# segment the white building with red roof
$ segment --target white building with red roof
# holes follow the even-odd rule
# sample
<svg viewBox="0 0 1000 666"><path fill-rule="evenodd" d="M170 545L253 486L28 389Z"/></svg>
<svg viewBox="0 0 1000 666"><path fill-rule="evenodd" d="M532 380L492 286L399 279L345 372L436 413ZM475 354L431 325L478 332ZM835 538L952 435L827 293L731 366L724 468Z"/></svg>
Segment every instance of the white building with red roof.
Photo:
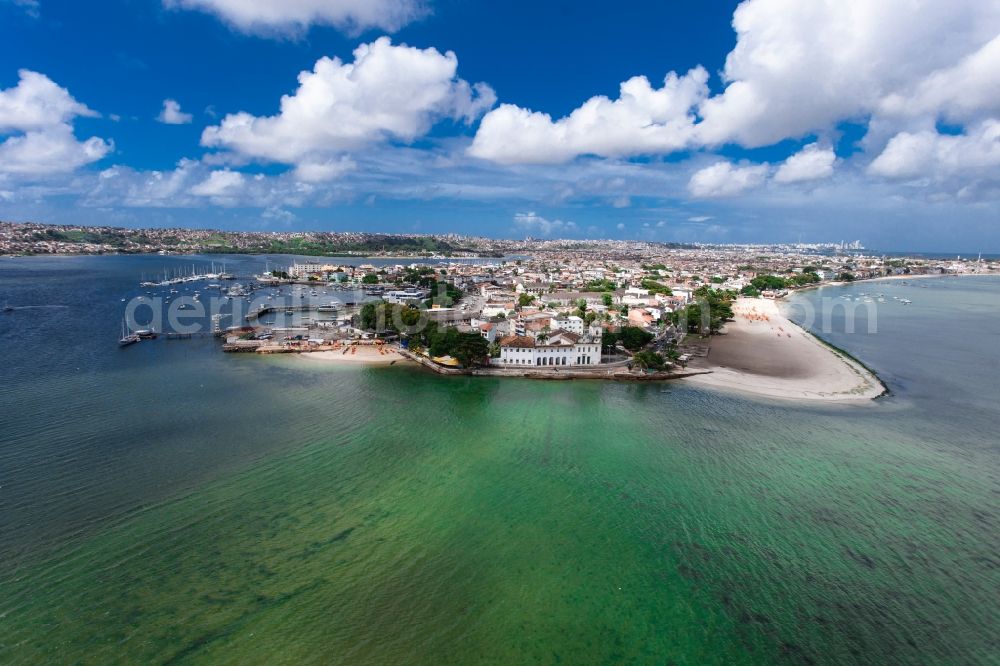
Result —
<svg viewBox="0 0 1000 666"><path fill-rule="evenodd" d="M524 335L513 335L502 338L499 343L501 353L499 358L493 360L496 365L507 367L574 367L599 365L601 361L601 343L568 331L556 330L543 339L539 339Z"/></svg>

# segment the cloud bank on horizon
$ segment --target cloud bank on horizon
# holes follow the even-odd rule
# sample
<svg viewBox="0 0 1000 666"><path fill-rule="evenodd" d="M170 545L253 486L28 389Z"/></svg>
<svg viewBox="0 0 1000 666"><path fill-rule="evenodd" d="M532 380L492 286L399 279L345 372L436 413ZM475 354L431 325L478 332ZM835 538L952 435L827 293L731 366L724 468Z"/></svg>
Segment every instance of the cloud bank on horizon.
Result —
<svg viewBox="0 0 1000 666"><path fill-rule="evenodd" d="M970 221L972 237L991 242L1000 239L994 223L1000 210L1000 4L970 0L815 0L745 0L730 17L736 40L716 76L703 64L689 63L683 74L672 69L656 82L639 72L619 84L616 96L595 94L564 113L507 100L491 84L460 70L460 53L383 36L358 42L349 59L325 54L298 73L297 81L263 113L212 105L203 113L182 110L183 90L161 91L159 114L148 115L162 125L200 125L200 136L172 169L143 169L117 153L114 133L81 139L76 126L102 116L74 97L65 81L22 67L15 85L0 89L0 203L12 211L58 211L54 199L72 196L80 208L114 212L142 224L141 210L256 209L261 223L292 223L305 211L412 206L433 226L436 208L489 205L494 212L495 229L471 228L467 232L685 239L698 217L715 218L715 240L739 239L731 230L768 216L772 233L786 220L820 217L826 225L839 217L943 218ZM397 32L414 23L434 21L434 5L413 0L161 0L168 14L209 14L232 30L228 38L291 47L315 26L330 26L352 36L367 30ZM32 21L45 22L45 2L31 5Z"/></svg>

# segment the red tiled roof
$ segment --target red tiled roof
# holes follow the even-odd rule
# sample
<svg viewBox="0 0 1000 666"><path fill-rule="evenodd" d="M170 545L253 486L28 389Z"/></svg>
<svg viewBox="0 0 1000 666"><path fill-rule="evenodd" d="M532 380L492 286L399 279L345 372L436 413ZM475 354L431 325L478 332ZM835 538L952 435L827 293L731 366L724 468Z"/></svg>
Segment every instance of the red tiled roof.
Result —
<svg viewBox="0 0 1000 666"><path fill-rule="evenodd" d="M500 340L499 345L502 347L524 347L531 348L535 347L535 340L532 338L527 336L523 336L509 335L511 336L506 336Z"/></svg>
<svg viewBox="0 0 1000 666"><path fill-rule="evenodd" d="M549 334L549 338L563 337L569 340L573 343L577 342L583 337L578 334L562 329L558 329Z"/></svg>

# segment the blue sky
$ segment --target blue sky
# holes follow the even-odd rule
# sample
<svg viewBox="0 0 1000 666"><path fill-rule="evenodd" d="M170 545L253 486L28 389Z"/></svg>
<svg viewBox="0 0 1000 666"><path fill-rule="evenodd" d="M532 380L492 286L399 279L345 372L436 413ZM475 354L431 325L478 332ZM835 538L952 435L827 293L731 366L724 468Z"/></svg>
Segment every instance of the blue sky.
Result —
<svg viewBox="0 0 1000 666"><path fill-rule="evenodd" d="M170 225L274 230L309 229L468 233L502 237L583 237L715 242L830 241L859 238L872 248L996 252L1000 238L1000 9L980 1L841 0L674 3L478 2L467 0L119 0L89 3L48 0L0 0L0 219L152 226Z"/></svg>

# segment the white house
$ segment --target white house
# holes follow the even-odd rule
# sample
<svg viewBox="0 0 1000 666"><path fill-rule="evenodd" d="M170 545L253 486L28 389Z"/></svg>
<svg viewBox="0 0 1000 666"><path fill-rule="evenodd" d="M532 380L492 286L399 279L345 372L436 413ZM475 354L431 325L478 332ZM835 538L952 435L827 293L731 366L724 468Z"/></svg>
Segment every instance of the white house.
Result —
<svg viewBox="0 0 1000 666"><path fill-rule="evenodd" d="M484 317L490 318L495 317L501 314L508 316L513 312L514 304L512 303L500 303L492 302L484 305L480 314Z"/></svg>
<svg viewBox="0 0 1000 666"><path fill-rule="evenodd" d="M574 367L599 365L601 358L601 344L565 331L556 331L544 343L527 336L508 336L500 340L501 357L493 360L494 364L505 367L540 367L559 366Z"/></svg>
<svg viewBox="0 0 1000 666"><path fill-rule="evenodd" d="M552 326L563 330L577 334L582 336L584 333L584 320L578 316L572 315L573 316L559 317L552 321Z"/></svg>
<svg viewBox="0 0 1000 666"><path fill-rule="evenodd" d="M496 335L496 326L491 322L486 322L479 325L479 329L480 335L490 343L494 342Z"/></svg>
<svg viewBox="0 0 1000 666"><path fill-rule="evenodd" d="M624 297L621 299L623 304L631 306L639 306L648 305L651 298L648 290L634 287L626 289Z"/></svg>

